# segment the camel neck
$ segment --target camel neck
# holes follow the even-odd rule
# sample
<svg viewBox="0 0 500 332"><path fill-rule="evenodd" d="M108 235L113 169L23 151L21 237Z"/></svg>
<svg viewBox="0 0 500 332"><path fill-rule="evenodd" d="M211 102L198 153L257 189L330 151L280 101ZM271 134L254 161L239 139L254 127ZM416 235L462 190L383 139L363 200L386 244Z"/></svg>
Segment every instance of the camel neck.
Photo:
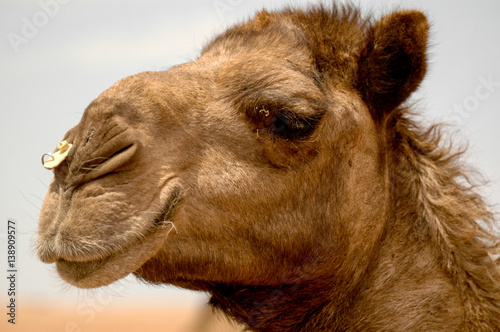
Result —
<svg viewBox="0 0 500 332"><path fill-rule="evenodd" d="M329 293L321 290L325 286L312 285L304 282L300 284L279 286L280 287L262 286L214 285L211 291L212 297L210 301L211 305L222 310L240 322L246 325L253 331L281 331L285 332L300 331L316 331L325 330L326 326L332 326L330 322L334 319L330 309L332 305ZM308 326L313 322L321 321L322 327Z"/></svg>

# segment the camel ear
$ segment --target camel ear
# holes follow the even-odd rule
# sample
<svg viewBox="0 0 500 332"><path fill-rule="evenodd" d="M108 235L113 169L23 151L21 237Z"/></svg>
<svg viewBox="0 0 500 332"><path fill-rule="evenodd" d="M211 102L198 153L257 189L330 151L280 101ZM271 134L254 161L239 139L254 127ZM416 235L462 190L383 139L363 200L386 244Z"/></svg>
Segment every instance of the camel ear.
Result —
<svg viewBox="0 0 500 332"><path fill-rule="evenodd" d="M381 119L405 101L421 82L426 72L426 50L429 26L425 15L419 11L409 10L392 13L386 16L372 26L369 31L365 48L360 57L358 76L358 87L365 101L371 110L375 118Z"/></svg>

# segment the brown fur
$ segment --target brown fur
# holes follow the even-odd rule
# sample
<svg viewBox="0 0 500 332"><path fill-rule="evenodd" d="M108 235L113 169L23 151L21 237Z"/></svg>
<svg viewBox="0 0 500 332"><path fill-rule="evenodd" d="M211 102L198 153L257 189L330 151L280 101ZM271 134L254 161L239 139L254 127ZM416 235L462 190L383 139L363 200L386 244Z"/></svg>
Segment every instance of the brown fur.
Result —
<svg viewBox="0 0 500 332"><path fill-rule="evenodd" d="M118 82L90 105L79 124L64 136L74 146L67 160L57 168L40 216L38 255L46 263L56 262L60 275L71 284L84 288L104 286L133 272L138 278L212 293L211 303L254 331L494 331L500 330L500 268L494 257L499 254L499 240L490 229L495 219L475 190L459 160L460 154L442 146L438 126L425 130L418 126L404 103L421 82L426 71L427 19L418 11L397 11L374 23L350 7L317 8L261 12L253 20L229 29L206 47L199 59L164 72L141 73Z"/></svg>

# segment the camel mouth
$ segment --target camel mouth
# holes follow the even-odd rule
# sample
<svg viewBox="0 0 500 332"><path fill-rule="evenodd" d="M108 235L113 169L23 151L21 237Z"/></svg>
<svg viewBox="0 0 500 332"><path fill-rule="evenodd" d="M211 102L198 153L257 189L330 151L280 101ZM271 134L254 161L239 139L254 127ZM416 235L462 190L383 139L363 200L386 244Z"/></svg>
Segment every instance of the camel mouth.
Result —
<svg viewBox="0 0 500 332"><path fill-rule="evenodd" d="M86 260L82 259L75 260L66 258L59 258L55 261L57 270L62 279L74 286L81 288L93 288L105 286L125 277L138 269L161 249L172 230L175 229L174 224L170 220L178 204L182 194L181 190L178 186L174 186L170 191L169 197L166 201L164 208L157 216L151 220L151 225L142 238L119 250L104 257Z"/></svg>

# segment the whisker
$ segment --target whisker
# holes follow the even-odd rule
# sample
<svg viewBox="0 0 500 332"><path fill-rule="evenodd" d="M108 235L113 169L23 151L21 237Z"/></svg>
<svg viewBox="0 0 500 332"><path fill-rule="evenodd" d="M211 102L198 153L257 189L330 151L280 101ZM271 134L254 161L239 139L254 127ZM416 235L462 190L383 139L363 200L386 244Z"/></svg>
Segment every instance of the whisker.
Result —
<svg viewBox="0 0 500 332"><path fill-rule="evenodd" d="M22 192L21 190L18 190L22 197L32 206L38 211L42 210L41 209L41 207L36 205L29 200Z"/></svg>
<svg viewBox="0 0 500 332"><path fill-rule="evenodd" d="M47 189L50 187L39 178L36 179Z"/></svg>
<svg viewBox="0 0 500 332"><path fill-rule="evenodd" d="M93 166L95 167L80 167L78 170L78 171L83 170L91 171L96 169L97 166Z"/></svg>
<svg viewBox="0 0 500 332"><path fill-rule="evenodd" d="M111 158L105 157L95 157L95 158L84 161L83 164L84 164L92 162L99 160L107 160Z"/></svg>
<svg viewBox="0 0 500 332"><path fill-rule="evenodd" d="M179 234L179 232L177 228L176 227L173 222L169 221L163 221L163 226L171 225L172 226L168 232L167 231L166 237L168 237L168 236L172 230L175 230L176 234Z"/></svg>
<svg viewBox="0 0 500 332"><path fill-rule="evenodd" d="M96 157L88 160L86 160L78 167L77 172L84 170L91 171L98 167L101 163L105 161L111 159L107 157ZM96 164L92 165L90 164L94 162L99 162Z"/></svg>
<svg viewBox="0 0 500 332"><path fill-rule="evenodd" d="M30 195L35 198L36 198L42 202L43 204L44 199L37 196L38 195L32 194Z"/></svg>

